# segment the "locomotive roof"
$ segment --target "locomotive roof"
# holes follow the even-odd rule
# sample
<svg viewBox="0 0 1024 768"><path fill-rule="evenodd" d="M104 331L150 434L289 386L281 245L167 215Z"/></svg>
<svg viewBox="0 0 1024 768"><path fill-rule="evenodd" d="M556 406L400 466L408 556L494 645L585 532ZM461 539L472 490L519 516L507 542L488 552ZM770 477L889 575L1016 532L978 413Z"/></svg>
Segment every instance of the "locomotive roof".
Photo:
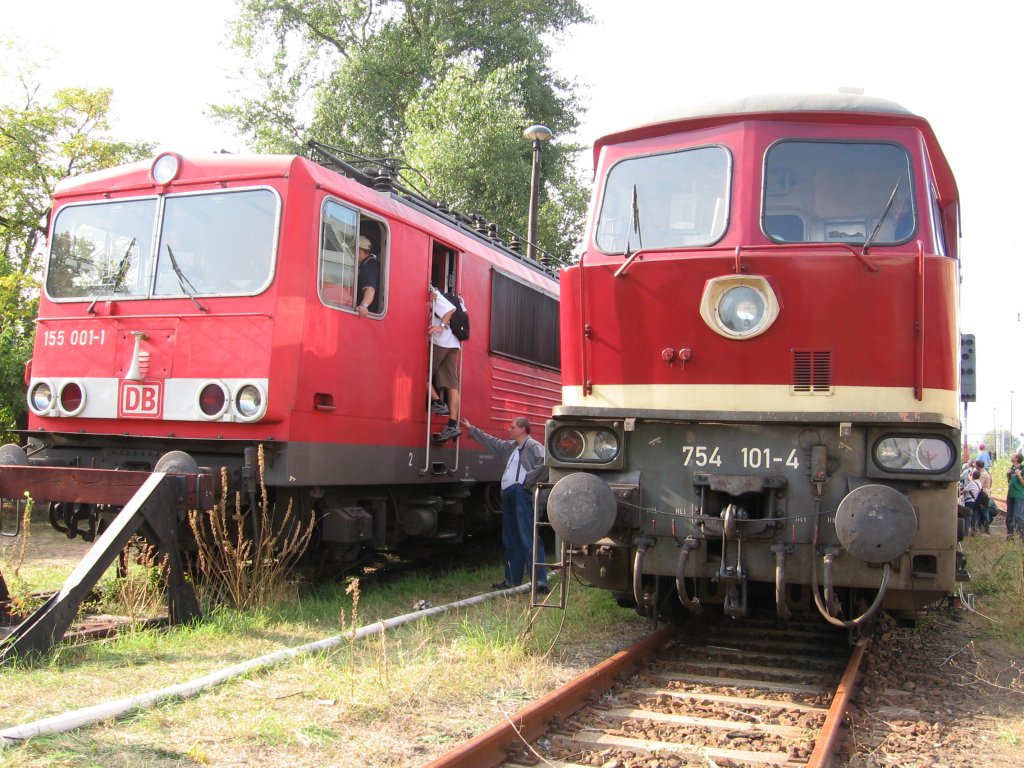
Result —
<svg viewBox="0 0 1024 768"><path fill-rule="evenodd" d="M382 195L488 246L557 281L559 276L557 267L529 258L495 235L477 230L469 217L449 210L442 211L423 198L402 192L394 187L384 190L330 167L300 155L264 154L224 154L179 155L184 182L173 182L169 185L159 185L154 182L151 173L154 158L65 178L57 183L53 196L56 200L114 191L141 194L152 194L155 189L171 186L181 192L193 184L207 184L213 180L234 181L249 181L258 177L292 177L300 167L314 178L328 173L335 178L340 176L375 195ZM157 152L154 157L165 153Z"/></svg>
<svg viewBox="0 0 1024 768"><path fill-rule="evenodd" d="M674 111L650 122L616 131L599 138L594 145L594 165L596 169L601 151L605 146L754 119L758 120L832 122L854 122L870 124L914 126L924 135L940 186L940 196L944 205L958 196L955 181L946 159L928 121L893 101L876 97L845 93L825 93L821 94L777 94L753 96L702 104Z"/></svg>

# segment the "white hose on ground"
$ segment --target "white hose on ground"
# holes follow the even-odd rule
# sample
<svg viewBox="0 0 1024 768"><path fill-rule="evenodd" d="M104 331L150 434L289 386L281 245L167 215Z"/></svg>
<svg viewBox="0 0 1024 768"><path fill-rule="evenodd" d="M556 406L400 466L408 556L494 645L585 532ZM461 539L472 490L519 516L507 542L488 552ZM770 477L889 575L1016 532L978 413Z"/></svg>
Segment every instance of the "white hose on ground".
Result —
<svg viewBox="0 0 1024 768"><path fill-rule="evenodd" d="M298 656L331 648L344 642L362 639L410 622L456 609L472 606L503 595L510 595L529 591L530 583L512 588L484 594L463 600L391 618L345 633L297 647L280 650L206 675L190 681L136 696L103 703L5 729L0 731L0 749L40 734L64 732L122 715L128 711L151 707L164 700L172 697L187 698L231 678L271 666Z"/></svg>

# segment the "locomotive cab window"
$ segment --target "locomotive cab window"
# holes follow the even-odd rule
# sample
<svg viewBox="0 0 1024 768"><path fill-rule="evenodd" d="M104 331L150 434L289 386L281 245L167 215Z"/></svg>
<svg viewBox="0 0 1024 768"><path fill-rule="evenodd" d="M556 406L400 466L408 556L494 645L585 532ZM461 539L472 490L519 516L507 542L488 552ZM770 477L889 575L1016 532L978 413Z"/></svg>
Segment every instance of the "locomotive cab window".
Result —
<svg viewBox="0 0 1024 768"><path fill-rule="evenodd" d="M170 196L166 197L157 254L153 297L177 297L191 295L246 295L258 293L268 284L272 273L277 236L278 198L273 191L265 189Z"/></svg>
<svg viewBox="0 0 1024 768"><path fill-rule="evenodd" d="M157 217L158 202L155 198L66 206L60 209L54 224L46 278L46 293L52 299L86 299L92 297L119 298L144 297L148 294L152 264L151 253L153 232Z"/></svg>
<svg viewBox="0 0 1024 768"><path fill-rule="evenodd" d="M775 242L839 242L861 246L869 242L875 245L895 245L908 241L917 229L917 214L914 205L910 159L905 149L895 144L858 142L823 142L787 140L774 144L766 154L764 171L763 228L766 235Z"/></svg>
<svg viewBox="0 0 1024 768"><path fill-rule="evenodd" d="M714 243L724 234L728 216L731 158L725 147L711 146L655 155L623 159L611 168L607 175L596 231L596 244L605 253L620 253L630 250L706 246Z"/></svg>
<svg viewBox="0 0 1024 768"><path fill-rule="evenodd" d="M357 311L360 303L366 303L369 315L378 317L384 313L387 273L386 264L387 230L383 222L361 215L358 211L333 200L327 200L322 211L318 292L323 303L334 308ZM367 286L373 287L372 293L366 291Z"/></svg>

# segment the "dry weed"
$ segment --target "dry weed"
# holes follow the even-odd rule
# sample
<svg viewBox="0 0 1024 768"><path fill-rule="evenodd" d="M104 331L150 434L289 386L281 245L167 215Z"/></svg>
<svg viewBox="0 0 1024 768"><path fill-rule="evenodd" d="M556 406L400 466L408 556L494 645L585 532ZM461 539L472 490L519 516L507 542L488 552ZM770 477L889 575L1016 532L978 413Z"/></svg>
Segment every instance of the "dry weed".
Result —
<svg viewBox="0 0 1024 768"><path fill-rule="evenodd" d="M256 542L248 534L241 493L236 491L233 502L229 505L227 471L222 469L221 478L222 496L216 507L209 512L189 511L189 524L197 543L197 564L203 578L201 590L213 604L227 604L242 611L274 604L289 596L292 586L289 578L292 568L307 549L313 530L313 514L306 520L299 519L290 502L282 517L277 521L263 480L265 465L263 445L258 448L260 498L257 508L248 510L249 515L257 515L260 534Z"/></svg>

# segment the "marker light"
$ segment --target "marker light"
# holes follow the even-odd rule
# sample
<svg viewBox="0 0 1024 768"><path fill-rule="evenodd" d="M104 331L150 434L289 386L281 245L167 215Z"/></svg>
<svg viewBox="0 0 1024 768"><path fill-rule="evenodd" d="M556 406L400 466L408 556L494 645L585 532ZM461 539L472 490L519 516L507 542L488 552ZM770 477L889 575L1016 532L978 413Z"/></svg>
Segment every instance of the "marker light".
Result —
<svg viewBox="0 0 1024 768"><path fill-rule="evenodd" d="M64 384L60 389L59 400L60 408L64 416L77 416L85 408L85 391L80 383L72 381Z"/></svg>
<svg viewBox="0 0 1024 768"><path fill-rule="evenodd" d="M894 436L890 435L878 441L873 450L875 464L885 470L896 472L916 472L934 474L944 473L952 466L956 456L952 445L945 440L937 437L904 435Z"/></svg>
<svg viewBox="0 0 1024 768"><path fill-rule="evenodd" d="M617 458L620 452L620 441L618 436L613 430L606 428L569 427L558 429L551 437L550 444L552 457L557 461L563 463L607 463Z"/></svg>
<svg viewBox="0 0 1024 768"><path fill-rule="evenodd" d="M202 415L207 418L214 419L220 417L227 408L228 396L227 388L219 382L208 382L198 391L197 404Z"/></svg>
<svg viewBox="0 0 1024 768"><path fill-rule="evenodd" d="M175 153L163 153L156 158L153 163L151 169L151 175L155 182L159 184L166 184L172 181L178 176L181 166L181 157Z"/></svg>

